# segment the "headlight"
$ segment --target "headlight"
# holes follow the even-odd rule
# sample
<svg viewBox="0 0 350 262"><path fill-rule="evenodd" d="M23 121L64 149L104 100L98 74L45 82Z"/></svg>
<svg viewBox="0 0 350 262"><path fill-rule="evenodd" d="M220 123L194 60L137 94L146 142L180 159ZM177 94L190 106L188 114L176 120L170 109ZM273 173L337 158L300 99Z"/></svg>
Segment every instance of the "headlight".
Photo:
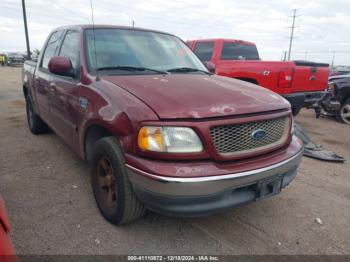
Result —
<svg viewBox="0 0 350 262"><path fill-rule="evenodd" d="M138 145L140 149L148 151L162 152L175 153L190 153L199 152L203 151L203 146L198 136L193 129L185 127L167 127L145 126L140 129L138 136Z"/></svg>
<svg viewBox="0 0 350 262"><path fill-rule="evenodd" d="M335 88L335 83L333 82L329 82L328 85L327 90L331 92L333 92Z"/></svg>

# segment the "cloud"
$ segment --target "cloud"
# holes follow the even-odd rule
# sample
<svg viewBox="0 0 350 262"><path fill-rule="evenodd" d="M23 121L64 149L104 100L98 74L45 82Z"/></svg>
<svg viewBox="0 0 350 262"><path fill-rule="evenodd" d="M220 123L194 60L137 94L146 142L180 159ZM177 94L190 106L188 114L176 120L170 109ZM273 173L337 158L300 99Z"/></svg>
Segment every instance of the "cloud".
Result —
<svg viewBox="0 0 350 262"><path fill-rule="evenodd" d="M350 32L348 28L350 21L349 0L320 0L316 1L294 0L239 1L227 0L199 0L195 1L177 0L170 1L158 0L131 0L122 2L110 0L93 0L95 23L127 25L131 25L133 19L136 22L136 26L155 29L172 33L185 39L221 37L248 40L256 43L263 59L280 60L282 52L288 49L291 20L292 8L299 8L296 22L295 39L293 46L292 59L308 59L321 62L331 62L334 51L344 51L336 53L334 61L338 64L350 64ZM40 0L27 1L27 8L31 48L41 48L49 32L54 28L62 25L91 23L90 0L54 0L50 1ZM21 6L20 1L2 0L0 6L2 11L0 15L0 30L2 38L0 45L0 51L10 51L25 50L25 45Z"/></svg>

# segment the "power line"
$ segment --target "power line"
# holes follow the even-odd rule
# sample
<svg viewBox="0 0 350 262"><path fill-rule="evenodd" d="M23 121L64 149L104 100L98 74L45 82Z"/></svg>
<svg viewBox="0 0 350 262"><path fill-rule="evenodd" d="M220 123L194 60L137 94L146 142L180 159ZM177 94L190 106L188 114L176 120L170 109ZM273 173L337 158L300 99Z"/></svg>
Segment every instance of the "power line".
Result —
<svg viewBox="0 0 350 262"><path fill-rule="evenodd" d="M181 20L174 17L168 17L162 21L166 23L170 23L182 26L191 27L195 26L199 26L203 28L203 21L195 21ZM141 14L147 20L154 20L159 21L159 17L150 13L145 13L138 9L132 7L119 4L113 4L113 5L130 11L137 15ZM272 32L255 32L255 35L258 34L261 36L254 37L254 41L269 42L283 41L283 39L272 37ZM82 16L66 8L60 4L57 0L53 0L53 6L61 9L74 16L70 18L79 21L86 20L81 17ZM207 22L206 20L205 25L218 29L227 30L227 26L217 23L213 22ZM54 18L49 16L50 15L34 12L36 16L45 16L49 17L54 20ZM99 0L99 3L105 4L110 3L110 1L104 0ZM255 30L255 27L244 26L243 28L249 30ZM236 18L237 22L242 21L246 21L243 19ZM28 13L30 13L37 10L28 10ZM278 18L272 18L276 20ZM264 21L259 20L263 23ZM237 36L241 39L242 37ZM6 4L8 3L3 3Z"/></svg>
<svg viewBox="0 0 350 262"><path fill-rule="evenodd" d="M47 19L48 18L52 21L62 21L55 17L53 16L48 13L42 12L43 11L37 9L36 7L34 8L32 3L31 2L29 6L27 2L26 6L26 10L27 16L35 15L35 17L43 18ZM81 18L81 15L76 14L70 13L73 15L71 16L65 16L65 20L73 21L71 22L73 23L80 23L89 21L91 21L86 18ZM22 7L20 6L4 6L3 3L0 3L0 9L2 8L15 12L22 12ZM7 14L3 14L2 18L3 17L8 17L12 18L14 16L10 16L7 12Z"/></svg>
<svg viewBox="0 0 350 262"><path fill-rule="evenodd" d="M199 26L203 26L203 21L184 21L177 19L171 18L167 18L163 20L166 23L174 24L188 27ZM255 34L260 34L260 37L254 37L254 40L257 41L269 42L284 41L281 38L269 37L272 34L269 32L264 33L260 32L256 32ZM52 20L56 20L56 18L44 13L28 8L28 13L34 13L38 17L48 17ZM217 23L211 23L205 22L206 25L212 28L227 30L227 25L221 25ZM152 20L159 21L159 17L157 16L146 13L142 13L146 20ZM123 8L128 9L135 14L139 14L142 12L134 8L129 7L117 4L113 5ZM86 19L81 17L81 15L75 14L76 15L68 18L71 20L75 20L79 22L85 21ZM63 10L61 5L57 5L57 1L54 1L54 6L58 8L62 9L62 11L68 11L65 9ZM257 28L244 26L244 29L252 30ZM73 11L68 13L74 15ZM14 12L17 9L13 8ZM100 0L99 2L104 2ZM1 2L0 5L1 7Z"/></svg>
<svg viewBox="0 0 350 262"><path fill-rule="evenodd" d="M63 10L69 13L75 17L77 16L81 16L82 15L75 12L70 9L66 8L66 7L61 5L60 3L55 0L50 0L54 2L54 5L62 10ZM91 21L85 17L85 18L82 19L86 21Z"/></svg>
<svg viewBox="0 0 350 262"><path fill-rule="evenodd" d="M117 7L128 10L136 15L140 15L140 14L147 19L159 21L159 15L155 14L153 15L149 12L143 12L142 10L138 9L137 8L115 3L113 3L113 7ZM178 25L193 26L199 26L203 27L203 21L193 21L184 20L182 17L181 19L174 17L168 16L163 18L162 17L162 21L169 23L173 23ZM205 21L205 26L209 26L212 28L220 28L227 30L227 25L223 25L213 20L212 22ZM240 23L248 21L244 18L238 18L236 17L232 19L236 23ZM105 4L110 4L110 2L106 0L99 0L99 3ZM256 30L256 27L254 27L244 26L244 29L252 30ZM263 20L256 20L263 24L264 20ZM258 31L260 32L254 32L258 34L263 34L263 32ZM111 5L109 5L108 10L112 10L110 6ZM267 34L271 35L272 33L267 32Z"/></svg>
<svg viewBox="0 0 350 262"><path fill-rule="evenodd" d="M340 50L332 50L334 51L330 50L332 51L298 51L293 53L304 53L306 52L310 54L313 53L334 53L332 52L341 53L350 53L350 51Z"/></svg>

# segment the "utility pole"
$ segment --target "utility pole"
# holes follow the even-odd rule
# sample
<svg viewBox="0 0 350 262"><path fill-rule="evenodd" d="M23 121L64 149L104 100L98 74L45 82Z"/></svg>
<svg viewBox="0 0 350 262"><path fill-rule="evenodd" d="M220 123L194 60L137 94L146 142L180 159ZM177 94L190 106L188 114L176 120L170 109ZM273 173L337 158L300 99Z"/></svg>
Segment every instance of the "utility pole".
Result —
<svg viewBox="0 0 350 262"><path fill-rule="evenodd" d="M293 9L293 14L292 18L293 18L291 30L290 40L289 47L288 56L288 60L290 60L291 56L291 52L293 39L294 35L295 21L297 9Z"/></svg>
<svg viewBox="0 0 350 262"><path fill-rule="evenodd" d="M334 64L334 62L336 51L333 51L332 54L332 58L331 67L333 70Z"/></svg>
<svg viewBox="0 0 350 262"><path fill-rule="evenodd" d="M26 41L27 55L27 59L31 59L31 55L29 41L28 31L27 24L26 10L25 5L25 0L22 0L22 5L23 15L24 25Z"/></svg>
<svg viewBox="0 0 350 262"><path fill-rule="evenodd" d="M308 52L307 50L305 53L305 60L307 60Z"/></svg>
<svg viewBox="0 0 350 262"><path fill-rule="evenodd" d="M133 29L135 26L135 22L136 21L132 20L132 25Z"/></svg>
<svg viewBox="0 0 350 262"><path fill-rule="evenodd" d="M282 54L282 58L281 59L282 61L286 61L286 59L287 51L283 51Z"/></svg>

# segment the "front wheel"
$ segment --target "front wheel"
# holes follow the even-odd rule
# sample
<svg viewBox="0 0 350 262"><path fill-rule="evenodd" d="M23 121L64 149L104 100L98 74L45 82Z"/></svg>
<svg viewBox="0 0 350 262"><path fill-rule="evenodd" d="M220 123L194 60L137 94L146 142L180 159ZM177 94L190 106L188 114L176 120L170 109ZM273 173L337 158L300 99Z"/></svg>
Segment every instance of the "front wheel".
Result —
<svg viewBox="0 0 350 262"><path fill-rule="evenodd" d="M337 118L344 123L349 124L350 124L350 98L349 98L342 104L340 109L337 115Z"/></svg>
<svg viewBox="0 0 350 262"><path fill-rule="evenodd" d="M91 160L91 181L93 190L98 207L104 217L110 222L117 225L129 223L142 217L145 212L145 208L136 196L129 181L122 151L118 140L113 137L106 137L101 139L94 145Z"/></svg>

